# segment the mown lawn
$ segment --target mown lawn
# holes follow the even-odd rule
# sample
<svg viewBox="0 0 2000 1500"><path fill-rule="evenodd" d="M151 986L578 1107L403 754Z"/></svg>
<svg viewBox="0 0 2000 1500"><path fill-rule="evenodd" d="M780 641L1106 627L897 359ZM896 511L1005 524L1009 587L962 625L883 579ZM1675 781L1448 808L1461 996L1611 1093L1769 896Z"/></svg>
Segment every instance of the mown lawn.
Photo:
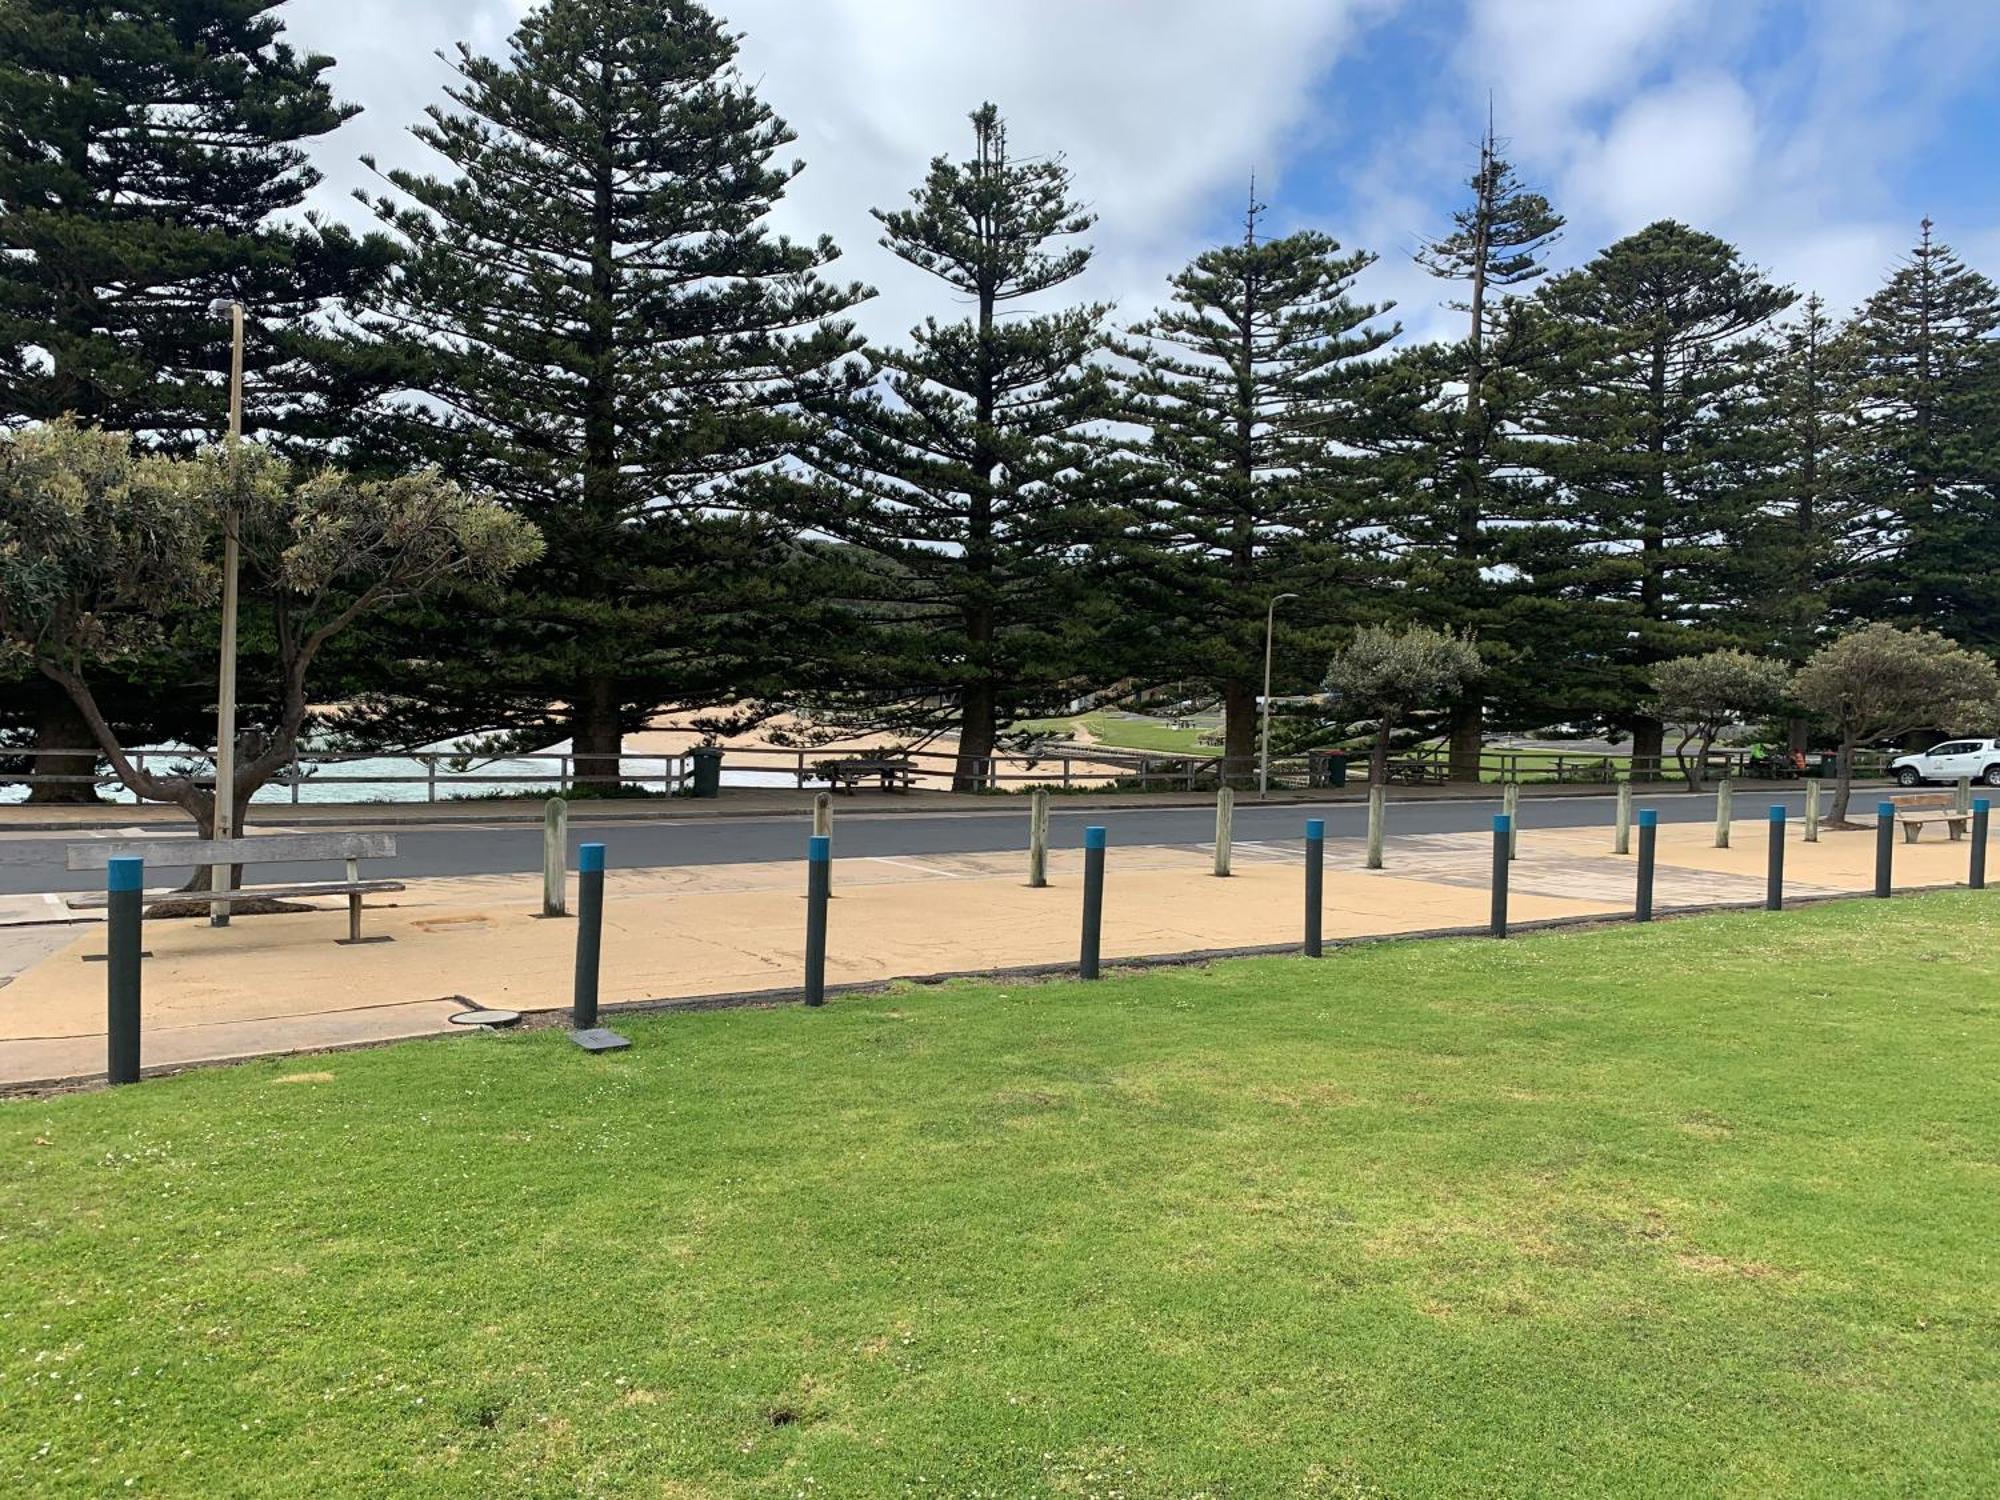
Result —
<svg viewBox="0 0 2000 1500"><path fill-rule="evenodd" d="M1088 731L1097 744L1145 752L1154 751L1168 754L1213 757L1221 754L1217 745L1201 743L1202 730L1194 727L1177 727L1169 721L1098 712L1075 717L1035 721L1016 726L1021 729L1055 734L1075 734L1079 728Z"/></svg>
<svg viewBox="0 0 2000 1500"><path fill-rule="evenodd" d="M2000 904L1960 893L1477 943L1403 944L1074 984L950 987L792 1010L626 1019L630 1053L587 1057L555 1033L468 1038L230 1069L0 1108L0 1492L38 1495L877 1496L1992 1495L2000 1459Z"/></svg>

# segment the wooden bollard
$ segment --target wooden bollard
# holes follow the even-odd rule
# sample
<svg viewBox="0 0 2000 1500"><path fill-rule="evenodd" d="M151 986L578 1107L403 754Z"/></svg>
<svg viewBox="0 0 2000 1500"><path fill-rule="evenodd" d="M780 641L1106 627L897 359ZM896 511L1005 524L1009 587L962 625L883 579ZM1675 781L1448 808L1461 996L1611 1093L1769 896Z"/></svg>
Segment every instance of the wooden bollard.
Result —
<svg viewBox="0 0 2000 1500"><path fill-rule="evenodd" d="M1819 839L1821 816L1820 804L1822 781L1816 777L1807 782L1805 800L1804 831L1803 838L1806 843L1817 843Z"/></svg>
<svg viewBox="0 0 2000 1500"><path fill-rule="evenodd" d="M1383 869L1383 854L1386 810L1385 803L1385 788L1379 785L1369 787L1367 836L1365 866L1369 869Z"/></svg>
<svg viewBox="0 0 2000 1500"><path fill-rule="evenodd" d="M1633 808L1632 784L1628 781L1617 784L1613 850L1616 855L1629 855L1631 851L1631 828Z"/></svg>
<svg viewBox="0 0 2000 1500"><path fill-rule="evenodd" d="M1233 836L1233 790L1224 785L1217 790L1215 813L1215 839L1213 873L1220 878L1231 875L1231 859Z"/></svg>
<svg viewBox="0 0 2000 1500"><path fill-rule="evenodd" d="M1512 860L1518 857L1519 807L1520 787L1518 781L1508 781L1503 788L1503 813L1507 819L1509 832L1507 859Z"/></svg>
<svg viewBox="0 0 2000 1500"><path fill-rule="evenodd" d="M832 833L832 816L831 793L823 791L815 795L812 818L812 836L828 839L829 855L826 874L829 893L831 886L830 844Z"/></svg>
<svg viewBox="0 0 2000 1500"><path fill-rule="evenodd" d="M1725 850L1730 844L1730 830L1733 808L1733 780L1724 777L1716 785L1716 809L1714 847Z"/></svg>
<svg viewBox="0 0 2000 1500"><path fill-rule="evenodd" d="M567 859L567 801L561 798L549 798L545 805L542 915L546 918L559 918L567 915L566 894Z"/></svg>
<svg viewBox="0 0 2000 1500"><path fill-rule="evenodd" d="M1028 884L1030 888L1045 888L1047 884L1047 858L1049 803L1049 792L1045 789L1037 789L1030 794L1030 816Z"/></svg>

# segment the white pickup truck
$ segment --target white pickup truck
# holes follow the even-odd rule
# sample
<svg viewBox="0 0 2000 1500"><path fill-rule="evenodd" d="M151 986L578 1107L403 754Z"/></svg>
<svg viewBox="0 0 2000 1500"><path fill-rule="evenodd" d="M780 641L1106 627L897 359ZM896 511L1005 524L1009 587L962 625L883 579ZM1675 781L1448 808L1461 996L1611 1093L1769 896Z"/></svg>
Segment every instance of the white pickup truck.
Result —
<svg viewBox="0 0 2000 1500"><path fill-rule="evenodd" d="M1967 777L2000 788L2000 740L1987 738L1953 740L1938 744L1923 752L1897 757L1891 763L1891 772L1900 785L1912 787L1927 783L1951 783Z"/></svg>

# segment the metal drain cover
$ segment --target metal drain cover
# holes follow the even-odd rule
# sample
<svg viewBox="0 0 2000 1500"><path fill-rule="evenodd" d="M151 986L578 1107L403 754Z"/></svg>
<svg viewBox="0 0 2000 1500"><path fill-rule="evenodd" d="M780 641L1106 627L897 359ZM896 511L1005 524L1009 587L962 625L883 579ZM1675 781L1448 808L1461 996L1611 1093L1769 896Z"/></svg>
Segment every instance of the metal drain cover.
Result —
<svg viewBox="0 0 2000 1500"><path fill-rule="evenodd" d="M470 1027L502 1028L514 1025L520 1020L520 1013L514 1010L474 1008L452 1014L448 1019L451 1024Z"/></svg>

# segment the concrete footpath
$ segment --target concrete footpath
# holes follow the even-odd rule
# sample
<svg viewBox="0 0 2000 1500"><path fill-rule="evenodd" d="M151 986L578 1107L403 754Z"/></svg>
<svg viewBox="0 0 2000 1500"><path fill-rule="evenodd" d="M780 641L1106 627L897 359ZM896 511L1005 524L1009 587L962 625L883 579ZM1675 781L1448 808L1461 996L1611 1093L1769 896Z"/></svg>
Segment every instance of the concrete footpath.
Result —
<svg viewBox="0 0 2000 1500"><path fill-rule="evenodd" d="M393 941L342 947L346 915L337 900L306 913L239 918L225 931L195 919L149 921L145 927L144 1058L150 1068L364 1044L449 1030L448 1016L470 1004L531 1012L561 1010L570 1003L576 924L539 918L539 879L510 875L415 881L406 893L371 900L364 931ZM835 986L1074 963L1078 943L1080 853L1056 851L1047 889L1028 889L1021 854L966 854L837 859L827 978ZM601 992L604 1005L795 995L804 968L803 864L789 863L612 870L607 885ZM1209 845L1114 846L1109 859L1102 952L1111 961L1297 944L1302 922L1302 843L1281 840L1236 844L1231 878L1213 877ZM105 968L84 958L103 949L102 925L10 929L13 979L0 993L0 1089L87 1079L104 1069ZM1324 923L1328 940L1482 927L1488 915L1491 838L1482 832L1392 837L1382 871L1363 870L1359 840L1336 840L1328 849ZM1622 915L1631 911L1634 859L1611 854L1609 828L1526 830L1510 881L1515 923ZM1745 820L1722 851L1707 826L1662 826L1655 901L1659 911L1762 900L1767 824ZM1796 821L1789 827L1787 889L1793 898L1863 892L1872 886L1874 831L1826 831L1818 844L1804 844ZM1969 847L1932 828L1918 845L1896 844L1898 886L1944 885L1965 880Z"/></svg>

